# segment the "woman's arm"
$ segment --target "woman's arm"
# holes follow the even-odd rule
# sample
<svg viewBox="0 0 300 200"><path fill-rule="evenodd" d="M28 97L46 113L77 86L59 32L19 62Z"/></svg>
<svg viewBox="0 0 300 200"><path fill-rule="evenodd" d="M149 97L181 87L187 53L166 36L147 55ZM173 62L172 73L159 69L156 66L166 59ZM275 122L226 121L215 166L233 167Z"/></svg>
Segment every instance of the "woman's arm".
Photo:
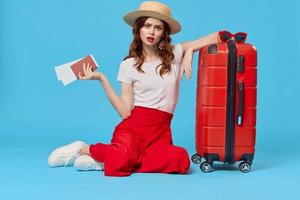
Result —
<svg viewBox="0 0 300 200"><path fill-rule="evenodd" d="M80 72L79 77L82 80L99 80L103 87L107 96L113 106L120 116L121 118L125 119L129 117L131 113L132 106L133 88L131 84L122 83L121 96L119 97L114 90L109 82L109 81L104 74L98 71L93 71L91 70L91 66L86 66L84 65L83 67L85 75L86 76L82 76Z"/></svg>
<svg viewBox="0 0 300 200"><path fill-rule="evenodd" d="M181 72L180 76L182 80L183 73L186 73L187 80L190 80L191 76L191 67L192 63L193 55L194 52L201 49L203 47L210 44L218 43L218 32L215 32L205 36L193 41L189 41L187 42L181 43L181 45L183 52L183 57L181 71Z"/></svg>
<svg viewBox="0 0 300 200"><path fill-rule="evenodd" d="M111 103L120 116L124 119L128 118L131 114L132 104L133 88L131 84L127 84L122 82L121 96L119 97L115 92L110 84L108 80L102 72L101 74L101 78L99 78L100 81Z"/></svg>
<svg viewBox="0 0 300 200"><path fill-rule="evenodd" d="M217 43L218 41L218 32L215 32L210 34L206 36L205 36L193 41L189 41L182 43L181 44L183 51L184 52L188 50L189 49L193 51L193 52L199 50L203 47L207 45Z"/></svg>

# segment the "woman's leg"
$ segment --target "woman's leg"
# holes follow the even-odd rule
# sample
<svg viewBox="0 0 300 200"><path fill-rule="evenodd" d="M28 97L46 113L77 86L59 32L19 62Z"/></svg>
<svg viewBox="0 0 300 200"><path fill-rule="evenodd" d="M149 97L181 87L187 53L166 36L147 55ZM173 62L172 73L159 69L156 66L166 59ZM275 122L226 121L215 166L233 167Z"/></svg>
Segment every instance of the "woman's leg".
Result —
<svg viewBox="0 0 300 200"><path fill-rule="evenodd" d="M187 151L183 148L178 146L174 146L172 140L172 135L171 130L170 123L166 123L163 121L152 127L148 127L149 132L142 132L142 136L145 142L143 154L141 157L141 164L137 171L138 172L149 172L172 173L179 173L183 174L187 173L188 169L189 169L190 163L189 157Z"/></svg>
<svg viewBox="0 0 300 200"><path fill-rule="evenodd" d="M77 170L84 171L88 171L95 170L100 171L104 170L104 164L103 162L101 163L97 161L90 156L89 147L89 145L85 145L87 144L83 145L79 151L79 155L74 162L74 166Z"/></svg>
<svg viewBox="0 0 300 200"><path fill-rule="evenodd" d="M80 152L79 150L80 155L90 155L89 146L90 145L85 145L81 147Z"/></svg>
<svg viewBox="0 0 300 200"><path fill-rule="evenodd" d="M178 146L170 145L164 145L162 146L158 145L154 147L150 147L147 151L146 154L142 156L141 163L140 167L138 168L137 172L149 172L172 173L178 173L183 174L187 173L188 169L189 169L190 163L189 157L187 151L183 148Z"/></svg>
<svg viewBox="0 0 300 200"><path fill-rule="evenodd" d="M128 132L124 129L116 127L115 131L113 135L113 139L111 140L111 144L105 144L99 143L89 146L89 149L85 148L82 149L82 153L90 153L91 157L99 162L103 162L105 167L104 174L107 176L127 176L134 172L139 161L139 146L137 138L135 137L133 133Z"/></svg>

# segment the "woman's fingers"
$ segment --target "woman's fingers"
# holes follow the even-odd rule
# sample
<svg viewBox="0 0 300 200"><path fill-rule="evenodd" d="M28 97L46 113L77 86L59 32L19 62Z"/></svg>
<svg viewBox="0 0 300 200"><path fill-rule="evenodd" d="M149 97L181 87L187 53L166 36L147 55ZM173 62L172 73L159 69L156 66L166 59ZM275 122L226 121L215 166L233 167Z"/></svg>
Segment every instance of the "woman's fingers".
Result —
<svg viewBox="0 0 300 200"><path fill-rule="evenodd" d="M189 62L186 66L186 71L187 79L190 80L191 78L191 62Z"/></svg>
<svg viewBox="0 0 300 200"><path fill-rule="evenodd" d="M80 80L85 80L86 78L85 74L84 76L80 71L78 75L78 76ZM85 64L84 62L82 66L83 70L84 72Z"/></svg>
<svg viewBox="0 0 300 200"><path fill-rule="evenodd" d="M78 75L78 76L80 80L84 79L84 78L81 73L80 71Z"/></svg>
<svg viewBox="0 0 300 200"><path fill-rule="evenodd" d="M183 73L185 73L187 80L190 80L191 76L191 66L188 64L182 63L182 66L180 74L180 78L182 81Z"/></svg>
<svg viewBox="0 0 300 200"><path fill-rule="evenodd" d="M191 77L191 68L189 64L187 67L187 75L189 81Z"/></svg>
<svg viewBox="0 0 300 200"><path fill-rule="evenodd" d="M85 77L85 79L89 79L89 77L87 71L87 66L84 62L83 69Z"/></svg>
<svg viewBox="0 0 300 200"><path fill-rule="evenodd" d="M188 68L186 68L186 77L188 81L189 79L189 75Z"/></svg>
<svg viewBox="0 0 300 200"><path fill-rule="evenodd" d="M88 79L91 79L92 77L91 65L89 63L87 66L87 75Z"/></svg>
<svg viewBox="0 0 300 200"><path fill-rule="evenodd" d="M183 64L184 64L183 62L181 68L180 73L180 79L181 81L183 76L184 70L184 65Z"/></svg>
<svg viewBox="0 0 300 200"><path fill-rule="evenodd" d="M89 64L87 63L85 68L85 72L87 79L90 79L89 69L88 71Z"/></svg>
<svg viewBox="0 0 300 200"><path fill-rule="evenodd" d="M93 79L94 74L93 74L94 72L92 70L92 65L91 65L88 63L83 63L83 70L84 76L80 71L78 75L79 79L84 80L89 80Z"/></svg>

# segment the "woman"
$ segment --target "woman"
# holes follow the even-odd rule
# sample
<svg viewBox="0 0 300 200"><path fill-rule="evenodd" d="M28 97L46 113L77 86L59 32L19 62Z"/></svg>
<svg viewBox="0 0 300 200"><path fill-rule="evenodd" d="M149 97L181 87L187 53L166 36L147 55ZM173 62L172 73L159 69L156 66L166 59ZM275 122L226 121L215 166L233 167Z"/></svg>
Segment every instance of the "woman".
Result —
<svg viewBox="0 0 300 200"><path fill-rule="evenodd" d="M163 3L148 1L141 3L139 9L128 14L124 18L125 22L132 26L134 38L130 46L129 55L121 62L118 77L122 84L121 97L116 94L104 74L98 71L92 71L90 65L84 65L84 75L79 74L80 80L99 80L103 87L110 101L123 120L116 127L110 144L99 143L92 145L88 145L81 141L74 142L54 150L49 157L48 162L51 167L73 165L80 170L104 170L104 174L108 176L127 176L134 172L146 172L179 173L184 174L188 171L190 163L188 154L184 148L173 145L170 126L178 97L179 87L179 82L185 72L188 81L191 77L191 67L193 52L208 44L217 43L217 33L213 33L200 39L171 46L170 34L175 34L181 30L180 24L172 18L170 9Z"/></svg>

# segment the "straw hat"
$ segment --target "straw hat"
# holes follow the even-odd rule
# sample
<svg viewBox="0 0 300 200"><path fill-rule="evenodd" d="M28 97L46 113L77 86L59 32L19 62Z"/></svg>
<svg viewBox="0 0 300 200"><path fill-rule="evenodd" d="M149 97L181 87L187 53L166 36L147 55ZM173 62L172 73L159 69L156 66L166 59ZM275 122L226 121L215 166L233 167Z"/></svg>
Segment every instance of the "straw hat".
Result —
<svg viewBox="0 0 300 200"><path fill-rule="evenodd" d="M170 31L171 34L175 34L181 30L181 28L180 24L176 20L171 17L171 11L169 7L163 3L151 1L146 1L142 3L141 3L138 10L129 13L123 17L126 23L130 25L131 27L135 23L136 19L140 17L152 17L164 21L169 25L171 30Z"/></svg>

